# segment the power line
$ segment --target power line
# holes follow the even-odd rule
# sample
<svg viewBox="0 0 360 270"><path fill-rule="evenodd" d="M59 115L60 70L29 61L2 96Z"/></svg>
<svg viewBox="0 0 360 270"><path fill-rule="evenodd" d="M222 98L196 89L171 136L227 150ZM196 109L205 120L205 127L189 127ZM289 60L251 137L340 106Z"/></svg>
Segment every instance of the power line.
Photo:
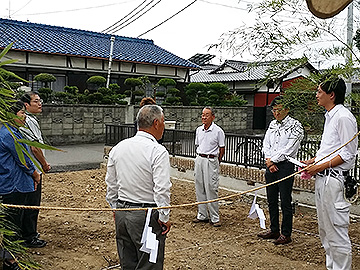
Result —
<svg viewBox="0 0 360 270"><path fill-rule="evenodd" d="M26 4L16 11L11 14L11 16L12 16L24 8L31 2L33 1L31 0L29 0ZM10 18L10 15L9 16Z"/></svg>
<svg viewBox="0 0 360 270"><path fill-rule="evenodd" d="M105 32L116 25L117 24L119 23L127 17L142 5L148 0L144 0L144 1L130 12L118 21L113 24L102 31L100 32Z"/></svg>
<svg viewBox="0 0 360 270"><path fill-rule="evenodd" d="M36 13L20 14L23 16L32 16L48 14L62 13L71 12L81 11L84 10L95 9L112 6L122 4L124 4L132 1L130 0L126 0L128 1L123 1L119 3L114 3L110 4L102 5L97 6L73 9L65 10L49 11Z"/></svg>
<svg viewBox="0 0 360 270"><path fill-rule="evenodd" d="M217 3L204 0L199 0L202 2L209 4L221 6L229 8L237 9L242 10L248 11L248 8L242 8L228 5ZM243 2L249 4L247 5L251 5L254 3L242 1Z"/></svg>
<svg viewBox="0 0 360 270"><path fill-rule="evenodd" d="M152 28L143 33L138 36L138 38L144 35L160 26L180 13L189 7L193 4L199 0L195 0L188 5L165 20Z"/></svg>
<svg viewBox="0 0 360 270"><path fill-rule="evenodd" d="M142 9L131 17L132 18L129 18L119 25L113 29L111 30L111 34L113 34L118 31L124 28L130 24L137 20L148 12L163 0L159 0L149 8L142 13L136 17L135 16L141 12L144 8ZM155 0L152 0L150 3L145 6L145 7L152 3ZM126 23L126 22L130 20L131 20L130 22Z"/></svg>

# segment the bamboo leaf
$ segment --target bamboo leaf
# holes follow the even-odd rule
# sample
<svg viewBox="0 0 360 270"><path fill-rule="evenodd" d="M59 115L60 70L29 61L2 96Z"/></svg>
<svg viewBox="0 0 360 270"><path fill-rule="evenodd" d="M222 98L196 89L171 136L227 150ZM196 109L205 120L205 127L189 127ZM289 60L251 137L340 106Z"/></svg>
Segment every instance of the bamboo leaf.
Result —
<svg viewBox="0 0 360 270"><path fill-rule="evenodd" d="M20 161L21 161L22 164L28 168L28 166L27 166L24 154L20 144L15 140L14 139L15 147L16 151Z"/></svg>
<svg viewBox="0 0 360 270"><path fill-rule="evenodd" d="M14 43L15 42L10 43L0 54L0 59L2 59L11 48Z"/></svg>
<svg viewBox="0 0 360 270"><path fill-rule="evenodd" d="M6 65L11 64L18 61L17 59L11 59L4 61L0 62L0 67Z"/></svg>
<svg viewBox="0 0 360 270"><path fill-rule="evenodd" d="M30 158L30 159L39 170L43 173L44 173L44 172L41 166L38 161L34 158L30 154L24 146L20 145L21 149L22 149L23 153L26 153L24 154Z"/></svg>
<svg viewBox="0 0 360 270"><path fill-rule="evenodd" d="M26 144L30 146L31 146L43 149L49 150L60 151L64 151L62 150L57 148L46 144L41 143L34 141L32 141L24 139L18 139L19 142Z"/></svg>

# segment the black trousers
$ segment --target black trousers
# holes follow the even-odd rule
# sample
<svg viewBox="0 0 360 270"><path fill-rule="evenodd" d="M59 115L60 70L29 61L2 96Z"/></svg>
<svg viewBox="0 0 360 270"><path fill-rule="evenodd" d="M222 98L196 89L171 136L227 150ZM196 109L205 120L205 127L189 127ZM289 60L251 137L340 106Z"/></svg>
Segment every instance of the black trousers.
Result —
<svg viewBox="0 0 360 270"><path fill-rule="evenodd" d="M272 232L280 232L279 219L279 194L281 204L282 216L281 233L286 236L290 236L292 231L293 218L292 207L292 189L294 180L294 176L278 183L271 185L266 188L267 196L270 218L270 228ZM283 161L276 164L279 170L277 172L271 173L267 167L265 175L266 183L268 184L292 174L294 171L294 164L287 161Z"/></svg>
<svg viewBox="0 0 360 270"><path fill-rule="evenodd" d="M31 240L32 238L37 237L37 224L38 220L39 210L27 209L24 210L23 219L24 221L21 228L23 240ZM26 205L33 206L40 206L41 198L42 181L39 181L41 182L37 185L37 189L35 191L28 193L26 201Z"/></svg>
<svg viewBox="0 0 360 270"><path fill-rule="evenodd" d="M5 221L7 222L11 222L12 226L12 227L7 228L17 233L10 239L14 241L22 239L21 238L21 229L23 225L24 221L23 216L24 211L23 209L15 208L10 208L6 209ZM0 199L2 203L7 204L21 205L25 205L28 193L13 192L13 193L8 194L0 196L1 199ZM2 250L1 250L0 254L1 254L0 258L13 259L13 257L9 252Z"/></svg>

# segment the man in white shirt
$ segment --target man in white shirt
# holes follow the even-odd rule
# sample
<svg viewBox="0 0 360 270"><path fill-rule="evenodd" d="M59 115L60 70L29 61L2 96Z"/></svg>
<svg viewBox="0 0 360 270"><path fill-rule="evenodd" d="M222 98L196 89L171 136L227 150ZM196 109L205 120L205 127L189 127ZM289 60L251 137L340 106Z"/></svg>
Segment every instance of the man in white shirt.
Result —
<svg viewBox="0 0 360 270"><path fill-rule="evenodd" d="M106 178L107 190L106 199L112 208L148 208L170 206L170 190L171 186L170 177L170 164L168 152L164 147L156 141L162 137L165 125L163 112L160 106L154 105L146 105L139 110L137 117L138 131L134 137L121 141L110 151L108 161ZM153 210L150 222L159 244L156 263L149 262L149 254L144 252L140 251L142 234L146 219L146 211L116 211L115 215L116 235L117 247L121 265L121 269L163 269L165 241L166 235L170 228L169 215L171 209L162 209L158 210Z"/></svg>
<svg viewBox="0 0 360 270"><path fill-rule="evenodd" d="M196 149L197 156L195 160L195 179L196 197L198 202L216 199L218 198L219 174L219 165L225 152L225 135L223 130L219 126L214 123L215 115L213 109L210 107L205 107L202 112L202 121L203 125L199 126L196 130L195 144L197 148ZM197 216L193 221L194 223L205 222L209 222L215 227L220 227L221 225L219 214L219 209L218 202L213 202L211 203L198 205L198 211Z"/></svg>
<svg viewBox="0 0 360 270"><path fill-rule="evenodd" d="M25 106L27 115L25 125L26 126L19 129L24 138L31 141L35 141L43 144L44 142L38 119L35 117L42 112L42 100L37 92L30 91L24 94L21 98ZM39 234L37 231L37 226L39 210L33 209L26 209L24 212L24 220L27 220L22 229L22 234L24 241L25 239L24 245L31 248L39 248L44 247L47 243L45 240L39 239ZM47 161L41 148L30 146L30 155L35 159L42 168L44 172L49 172L51 167ZM37 186L36 191L32 192L28 195L27 205L34 206L40 206L41 203L42 181ZM37 167L36 169L40 174L42 179L42 172Z"/></svg>
<svg viewBox="0 0 360 270"><path fill-rule="evenodd" d="M354 167L358 144L358 138L355 139L345 146L333 153L331 153L352 139L357 132L357 123L355 118L351 112L343 106L345 97L346 87L344 80L340 78L332 78L325 81L319 85L316 97L319 105L326 108L324 130L322 136L320 148L315 157L305 162L309 165L319 161L319 163L309 167L307 171L312 175L316 175L315 188L315 197L318 219L319 233L322 244L326 252L326 268L330 270L351 270L352 256L351 244L348 233L350 205L344 198L344 178L349 174L349 170Z"/></svg>
<svg viewBox="0 0 360 270"><path fill-rule="evenodd" d="M304 135L304 131L300 122L288 116L289 110L288 106L281 104L283 98L279 95L270 103L275 120L271 121L265 135L263 143L263 152L265 156L266 171L265 174L266 184L271 183L288 176L294 172L294 165L288 161L288 157L296 158L297 153ZM291 201L292 202L291 194L293 185L294 177L291 177L276 184L271 185L266 188L270 219L270 230L257 235L264 239L275 239L274 243L275 245L291 243L292 223L293 217ZM281 202L282 218L281 231L279 224L279 193Z"/></svg>

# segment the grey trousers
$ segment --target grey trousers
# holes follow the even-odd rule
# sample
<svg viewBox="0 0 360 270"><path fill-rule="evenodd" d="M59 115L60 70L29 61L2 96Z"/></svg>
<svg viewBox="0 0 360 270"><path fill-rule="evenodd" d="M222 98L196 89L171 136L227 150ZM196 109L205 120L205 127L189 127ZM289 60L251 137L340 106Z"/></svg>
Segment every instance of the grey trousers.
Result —
<svg viewBox="0 0 360 270"><path fill-rule="evenodd" d="M218 198L219 174L219 163L217 158L205 158L197 156L195 160L195 179L196 197L198 202L216 199ZM218 202L213 202L211 203L198 205L198 212L197 217L199 220L210 219L214 223L220 221L219 214L219 206Z"/></svg>
<svg viewBox="0 0 360 270"><path fill-rule="evenodd" d="M326 252L326 268L329 270L351 270L352 254L351 244L348 233L350 207L350 203L346 202L343 195L344 182L344 178L342 175L334 176L317 176L315 183L315 197L318 219L319 232L321 242Z"/></svg>
<svg viewBox="0 0 360 270"><path fill-rule="evenodd" d="M146 219L146 211L140 210L142 211L116 211L115 216L116 236L117 248L121 266L121 269L126 270L159 270L163 269L164 255L166 235L162 235L161 227L158 222L158 218L159 214L157 210L152 210L152 213L150 221L150 225L153 229L152 232L156 234L156 238L159 242L158 254L156 263L149 263L149 254L140 251L142 234Z"/></svg>

